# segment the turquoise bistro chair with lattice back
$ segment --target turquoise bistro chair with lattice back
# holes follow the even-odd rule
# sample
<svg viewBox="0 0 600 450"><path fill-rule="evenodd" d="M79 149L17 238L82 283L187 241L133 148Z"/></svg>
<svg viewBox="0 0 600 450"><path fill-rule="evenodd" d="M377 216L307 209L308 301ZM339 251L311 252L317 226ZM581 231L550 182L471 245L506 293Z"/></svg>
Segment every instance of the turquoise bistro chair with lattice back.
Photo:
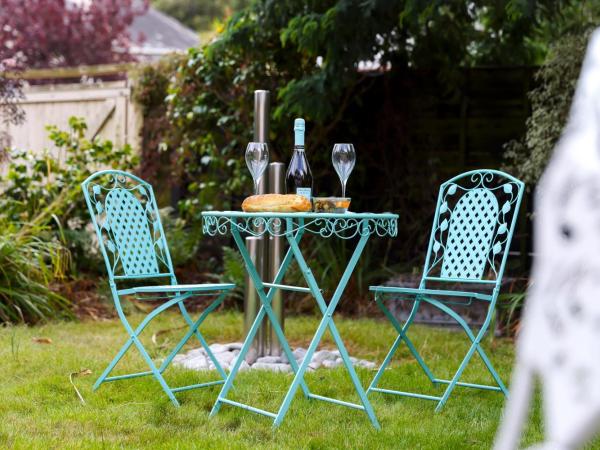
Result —
<svg viewBox="0 0 600 450"><path fill-rule="evenodd" d="M221 304L227 292L234 288L234 284L178 284L176 278L154 195L151 185L136 176L122 171L108 170L94 173L81 184L108 273L109 283L117 312L128 334L126 342L93 386L95 391L102 383L151 375L156 379L174 404L180 405L174 394L181 391L224 383L226 375L198 328L209 314ZM170 388L162 375L175 356L194 334L219 372L220 380L174 388ZM177 304L189 330L158 367L154 363L138 337L152 319L169 308ZM122 311L121 298L128 295L135 295L141 300L163 300L162 304L151 311L137 327L133 328ZM132 345L138 349L151 370L132 374L108 376L122 357ZM184 304L184 300L203 295L217 296L194 322ZM165 280L166 284L156 285L151 282ZM130 283L126 288L123 283Z"/></svg>
<svg viewBox="0 0 600 450"><path fill-rule="evenodd" d="M456 386L498 391L507 396L507 389L480 344L490 324L498 297L508 254L524 189L522 182L508 174L493 170L478 170L464 173L442 184L440 191L422 277L418 288L409 288L389 286L373 286L369 289L375 293L375 301L399 334L366 392L375 392L413 397L437 402L436 412L442 409ZM430 304L452 317L464 330L471 344L456 372L450 380L435 377L409 338L407 333L422 303ZM443 395L438 396L387 389L377 387L381 377L401 342L405 343L429 380L435 385L447 385ZM476 351L495 380L496 385L484 385L459 381L462 373ZM487 314L480 329L474 331L452 306L457 305L468 307L474 300L487 303ZM405 322L402 326L383 301L412 301L412 307Z"/></svg>

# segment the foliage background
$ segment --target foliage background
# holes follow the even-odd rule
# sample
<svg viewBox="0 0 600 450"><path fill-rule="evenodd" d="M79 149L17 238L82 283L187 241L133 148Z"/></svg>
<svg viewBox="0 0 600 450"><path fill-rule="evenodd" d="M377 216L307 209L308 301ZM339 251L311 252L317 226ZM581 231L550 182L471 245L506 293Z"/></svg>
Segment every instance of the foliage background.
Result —
<svg viewBox="0 0 600 450"><path fill-rule="evenodd" d="M85 227L89 221L80 186L81 182L97 169L111 167L127 170L136 165L138 160L133 154L130 147L114 148L112 142L98 138L90 140L85 137L87 126L83 119L73 117L69 120L69 130L60 130L53 126L48 127L49 137L54 146L53 151L32 152L12 149L9 154L10 160L0 178L1 195L0 202L0 322L35 322L51 318L71 316L71 306L67 298L60 294L61 286L83 271L89 276L101 268L101 261L93 243L93 232Z"/></svg>
<svg viewBox="0 0 600 450"><path fill-rule="evenodd" d="M144 131L143 173L156 173L155 164L170 168L168 174L158 171L160 177L172 185L170 203L178 206L182 218L195 227L203 209L238 207L250 186L242 151L252 135L254 89L267 89L272 92L271 159L287 162L292 142L291 124L297 115L307 119L307 145L318 194L337 194L337 183L330 166L330 148L333 142L350 140L357 145L360 163L350 181L354 210L402 210L400 229L407 232L394 246L392 260L404 261L409 271L412 264L419 264L429 224L435 193L432 189L444 176L444 163L436 156L446 143L412 132L410 120L419 111L454 107L465 94L469 67L481 65L526 65L541 61L546 50L538 26L561 12L555 2L428 2L336 1L304 2L290 1L271 2L258 0L232 16L222 33L206 47L191 49L184 59L144 70L139 85L139 99L150 119L160 121L160 125ZM428 85L419 82L424 77L431 81ZM439 105L433 99L444 99ZM164 96L166 105L158 100Z"/></svg>
<svg viewBox="0 0 600 450"><path fill-rule="evenodd" d="M242 9L247 6L250 2L249 0L152 0L152 6L175 18L189 27L199 32L201 41L205 42L215 35L222 25L234 12Z"/></svg>
<svg viewBox="0 0 600 450"><path fill-rule="evenodd" d="M354 210L391 210L401 212L399 239L372 243L351 284L351 295L358 303L367 284L386 278L392 269L408 272L420 265L437 186L444 178L461 170L499 164L501 144L513 138L506 148L506 168L527 181L535 182L563 126L588 31L596 22L598 6L587 2L530 0L493 1L343 0L305 1L232 0L228 2L157 0L153 4L188 21L194 28L219 32L212 41L181 56L168 58L138 70L134 94L144 113L143 146L138 173L161 187L160 204L176 207L177 213L165 211L164 219L181 266L192 265L192 272L208 276L220 271L227 239L200 242L197 232L202 209L236 208L251 188L242 153L252 134L254 89L267 89L272 92L271 159L287 162L292 142L291 124L298 115L308 120L307 145L318 194L336 194L339 186L328 159L333 142L352 141L357 145L359 162L349 184ZM8 242L24 223L33 221L41 228L31 228L47 245L40 267L21 271L46 287L61 276L59 257L68 243L72 255L70 271L93 270L89 241L81 224L87 220L80 203L63 200L67 187L75 185L96 159L121 168L133 167L129 149L113 149L109 142L85 141L83 123L74 119L71 131L49 130L56 145L66 149L71 158L66 168L47 156L36 159L25 153L13 153L10 174L0 181L7 194L2 205ZM498 121L491 130L464 112L468 110L482 111L485 90L496 89L496 97L511 102L506 92L522 81L522 90L529 90L530 73L525 70L512 80L502 68L528 67L544 62L530 97L534 113L523 129L528 102L519 102L520 113L507 119L490 109L488 113ZM345 243L310 245L310 258L321 263L324 274L342 270L335 255L348 255ZM481 137L492 146L477 154L457 155L449 150L456 142L468 147ZM45 64L55 65L82 62L68 51L49 55ZM239 262L225 250L225 279L240 278ZM18 83L0 85L3 106L10 105L18 91ZM130 11L118 19L123 28L135 12ZM480 137L469 134L467 127L480 128ZM357 304L348 304L348 312L358 312ZM326 284L336 276L325 276L324 289L332 289ZM98 14L100 25L109 9ZM7 67L6 51L0 61ZM556 44L548 53L550 41Z"/></svg>
<svg viewBox="0 0 600 450"><path fill-rule="evenodd" d="M549 57L536 74L536 81L538 85L529 95L532 106L532 112L527 121L525 136L521 139L512 141L506 144L505 161L505 169L519 177L532 189L539 179L566 125L574 92L590 35L592 30L588 29L578 34L571 34L565 37L553 46Z"/></svg>

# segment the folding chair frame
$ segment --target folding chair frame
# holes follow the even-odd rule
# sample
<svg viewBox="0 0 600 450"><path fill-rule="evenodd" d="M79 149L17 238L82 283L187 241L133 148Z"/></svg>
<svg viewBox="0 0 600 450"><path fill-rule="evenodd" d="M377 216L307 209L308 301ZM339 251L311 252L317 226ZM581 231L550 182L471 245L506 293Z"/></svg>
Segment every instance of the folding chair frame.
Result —
<svg viewBox="0 0 600 450"><path fill-rule="evenodd" d="M208 345L199 328L210 312L214 311L222 302L227 294L228 289L223 290L213 302L204 310L196 321L192 320L183 302L193 296L195 293L187 293L177 296L161 305L148 314L135 329L131 326L122 309L119 296L115 287L111 286L116 307L119 317L128 333L129 337L114 358L94 384L93 391L97 390L102 383L152 375L159 383L173 404L179 407L179 403L174 394L182 391L216 385L224 383L227 375ZM163 376L163 372L167 369L173 359L194 334L197 338L215 367L221 379L209 382L173 388L169 387ZM139 339L140 334L155 317L174 305L178 305L181 313L190 329L164 360L158 368ZM136 347L149 367L149 371L113 376L108 376L132 345Z"/></svg>
<svg viewBox="0 0 600 450"><path fill-rule="evenodd" d="M118 315L128 335L127 340L94 385L92 389L97 390L103 383L152 375L156 379L174 405L180 406L174 394L182 391L225 383L226 374L208 345L199 328L209 314L221 304L227 294L236 285L230 284L178 285L151 185L127 172L108 170L95 173L81 184L88 208L98 239L100 249L106 263L111 291ZM173 388L169 386L162 375L178 353L193 335L197 338L215 367L221 379L209 382ZM161 313L176 304L189 329L185 335L172 350L158 368L138 337L151 321ZM159 299L167 300L148 314L137 327L132 328L121 306L121 296L139 293L160 293ZM132 345L136 347L150 370L136 373L108 376ZM194 322L190 316L183 302L194 296L202 296L218 295ZM135 288L118 289L117 282L154 279L165 278L172 284L165 286L147 286ZM124 214L132 217L108 216L106 200L113 190L129 203L122 202L118 204ZM128 243L149 245L132 256L127 247ZM114 227L121 226L121 221L127 222L127 231L135 235L133 240L123 234L125 227L115 232ZM134 193L141 195L145 208L139 200L134 197ZM123 205L131 207L128 211Z"/></svg>
<svg viewBox="0 0 600 450"><path fill-rule="evenodd" d="M469 171L452 179L441 185L422 279L418 288L408 288L388 286L374 286L369 289L375 291L375 302L396 330L398 335L368 388L367 393L376 392L418 398L437 402L436 412L440 412L456 386L501 392L507 397L508 391L481 345L494 313L508 254L524 189L524 183L509 175L495 170ZM451 380L436 378L419 353L407 334L420 306L423 302L434 306L454 319L465 332L471 344ZM402 341L404 342L428 379L435 385L443 384L447 386L442 396L401 391L376 387ZM459 257L444 263L445 251L453 244L448 244L448 236L452 231L466 242L474 236L466 229L471 226L476 227L491 226L488 243L483 240L479 247L471 247L482 259L458 253ZM464 298L467 304L474 300L489 302L486 317L479 331L473 331L462 317L449 306L451 302L441 299L449 296ZM463 372L476 351L497 385L485 385L460 381ZM405 322L402 326L383 302L388 295L407 297L414 303ZM451 225L454 211L448 206L447 198L455 194L458 189L464 191L463 196L472 196L467 201L468 207L460 208L460 199L455 207L463 217L456 220L461 224L469 222L461 231ZM493 287L491 294L431 288L430 283L459 283ZM481 202L472 201L473 197L487 201L490 196L483 191L506 195L507 199L503 205ZM488 186L491 182L505 179L506 183L496 187ZM475 185L467 189L459 184L466 179ZM487 266L492 279L483 279L484 270ZM454 263L459 260L468 262L460 268ZM440 276L431 275L436 267L442 272ZM461 222L465 216L475 220ZM470 264L470 260L475 260L476 264ZM493 212L495 222L491 222ZM476 190L476 194L468 194ZM451 250L456 252L456 247Z"/></svg>

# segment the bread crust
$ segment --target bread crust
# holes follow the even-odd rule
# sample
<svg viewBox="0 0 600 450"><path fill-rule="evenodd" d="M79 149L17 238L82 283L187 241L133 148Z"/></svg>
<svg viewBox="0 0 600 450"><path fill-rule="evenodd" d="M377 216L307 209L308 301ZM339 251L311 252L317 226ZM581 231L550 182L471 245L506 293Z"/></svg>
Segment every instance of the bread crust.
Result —
<svg viewBox="0 0 600 450"><path fill-rule="evenodd" d="M256 195L248 197L242 202L242 210L246 212L306 212L312 210L312 205L309 199L303 196L292 194L285 195L281 194L265 194L261 195Z"/></svg>

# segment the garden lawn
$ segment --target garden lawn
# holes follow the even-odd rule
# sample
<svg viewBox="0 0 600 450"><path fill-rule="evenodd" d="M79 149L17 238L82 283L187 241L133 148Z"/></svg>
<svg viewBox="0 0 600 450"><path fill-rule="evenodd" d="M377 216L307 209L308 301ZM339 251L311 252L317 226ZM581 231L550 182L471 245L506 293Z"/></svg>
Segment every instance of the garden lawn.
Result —
<svg viewBox="0 0 600 450"><path fill-rule="evenodd" d="M208 415L221 386L183 392L177 395L182 407L174 407L154 379L146 377L103 384L97 392L92 392L92 384L127 338L118 319L100 322L62 322L33 327L0 327L0 448L241 448L371 448L439 449L491 448L505 399L500 393L457 388L441 413L434 413L434 402L373 393L370 398L383 430L376 432L363 412L314 400L306 400L299 391L282 425L275 429L269 418L223 404L217 417L209 419ZM468 347L464 334L454 330L415 326L412 331L413 340L437 376L450 377ZM337 317L336 322L351 355L380 363L395 336L390 324L374 319L348 319ZM276 411L292 378L290 374L250 371L239 375L229 397L271 411ZM378 386L440 394L442 388L433 388L402 346ZM143 335L143 341L153 357L162 358L182 333L183 320L174 312L158 318ZM307 374L307 382L313 392L350 401L358 401L344 368L319 370ZM209 342L227 343L241 340L242 316L237 313L212 314L202 329ZM503 379L508 380L514 352L512 340L489 339L483 344ZM289 317L284 326L293 346L307 346L318 324L316 317ZM166 379L173 387L216 379L216 372L196 372L172 367L166 371ZM113 373L147 370L136 349L132 348ZM491 380L476 354L462 379L485 384ZM541 438L539 399L522 443L530 445ZM73 378L87 404L80 403L68 374L90 368L92 375ZM367 387L375 371L357 369L363 386ZM322 348L333 348L333 342L327 333ZM52 343L39 343L40 338L50 338ZM158 334L153 342L152 335L161 330L172 330Z"/></svg>

